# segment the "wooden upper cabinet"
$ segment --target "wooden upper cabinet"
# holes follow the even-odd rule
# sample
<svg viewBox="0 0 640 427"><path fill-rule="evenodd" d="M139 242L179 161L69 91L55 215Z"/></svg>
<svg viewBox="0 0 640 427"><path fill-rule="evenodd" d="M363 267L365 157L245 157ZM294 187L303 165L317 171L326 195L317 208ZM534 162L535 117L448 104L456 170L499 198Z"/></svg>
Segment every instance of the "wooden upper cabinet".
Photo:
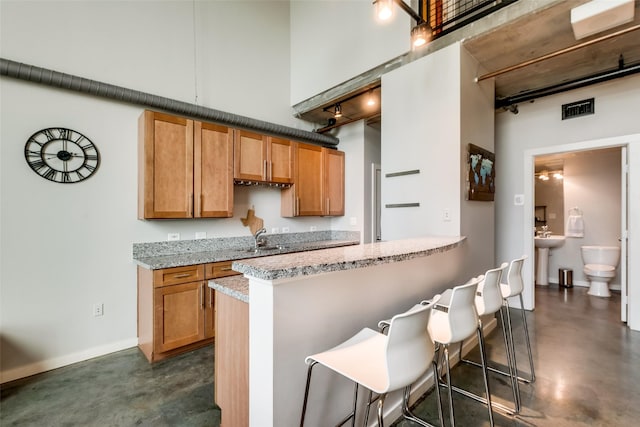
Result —
<svg viewBox="0 0 640 427"><path fill-rule="evenodd" d="M194 161L194 217L233 217L233 131L227 127L208 123L195 122L194 129L195 136L194 147L195 156Z"/></svg>
<svg viewBox="0 0 640 427"><path fill-rule="evenodd" d="M289 184L293 182L294 164L294 144L289 140L273 137L269 137L267 147L268 175L267 179L269 182Z"/></svg>
<svg viewBox="0 0 640 427"><path fill-rule="evenodd" d="M345 181L344 152L303 143L295 143L294 152L294 184L289 188L282 190L281 203L281 213L282 217L307 216L326 216L331 215L335 216L344 215L344 185Z"/></svg>
<svg viewBox="0 0 640 427"><path fill-rule="evenodd" d="M146 111L139 118L139 218L192 218L193 172L193 121L169 115Z"/></svg>
<svg viewBox="0 0 640 427"><path fill-rule="evenodd" d="M233 145L233 131L223 126L205 123L146 110L139 118L139 195L138 218L143 219L210 217L231 217L233 213L233 177L232 173Z"/></svg>
<svg viewBox="0 0 640 427"><path fill-rule="evenodd" d="M303 143L294 143L294 184L289 188L282 190L281 207L281 215L285 217L302 216L321 216L323 212L324 201L322 192L323 178L322 147Z"/></svg>
<svg viewBox="0 0 640 427"><path fill-rule="evenodd" d="M293 145L291 141L285 139L267 136L247 131L237 130L235 134L234 147L234 179L261 182L269 182L290 184L293 179Z"/></svg>
<svg viewBox="0 0 640 427"><path fill-rule="evenodd" d="M323 148L324 176L325 176L324 187L324 195L326 202L324 211L324 215L331 216L340 216L344 215L344 207L345 175L344 152Z"/></svg>
<svg viewBox="0 0 640 427"><path fill-rule="evenodd" d="M234 147L234 178L255 181L266 181L267 171L267 136L242 130L238 130L235 134Z"/></svg>

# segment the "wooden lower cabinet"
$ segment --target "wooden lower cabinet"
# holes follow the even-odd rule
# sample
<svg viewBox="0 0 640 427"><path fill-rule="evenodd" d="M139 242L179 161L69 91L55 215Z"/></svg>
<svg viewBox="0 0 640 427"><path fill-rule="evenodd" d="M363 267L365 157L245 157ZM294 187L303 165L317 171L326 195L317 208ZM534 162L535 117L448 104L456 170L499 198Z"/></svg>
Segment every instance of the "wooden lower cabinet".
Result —
<svg viewBox="0 0 640 427"><path fill-rule="evenodd" d="M215 292L208 286L207 279L239 274L230 268L231 261L154 270L138 267L138 346L149 361L153 362L212 343L215 336Z"/></svg>
<svg viewBox="0 0 640 427"><path fill-rule="evenodd" d="M249 423L249 304L222 293L216 292L215 302L216 306L216 337L214 373L214 392L216 404L221 408L221 427L247 427Z"/></svg>

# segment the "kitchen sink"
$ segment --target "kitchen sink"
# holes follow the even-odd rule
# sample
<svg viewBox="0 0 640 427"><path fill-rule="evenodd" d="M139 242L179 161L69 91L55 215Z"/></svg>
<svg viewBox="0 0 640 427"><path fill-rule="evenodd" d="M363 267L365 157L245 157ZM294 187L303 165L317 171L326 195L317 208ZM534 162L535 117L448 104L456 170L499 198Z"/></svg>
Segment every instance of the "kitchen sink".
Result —
<svg viewBox="0 0 640 427"><path fill-rule="evenodd" d="M266 246L255 248L250 248L246 250L246 252L253 253L262 253L266 252L284 250L289 248L287 247L282 245L278 245L276 246Z"/></svg>

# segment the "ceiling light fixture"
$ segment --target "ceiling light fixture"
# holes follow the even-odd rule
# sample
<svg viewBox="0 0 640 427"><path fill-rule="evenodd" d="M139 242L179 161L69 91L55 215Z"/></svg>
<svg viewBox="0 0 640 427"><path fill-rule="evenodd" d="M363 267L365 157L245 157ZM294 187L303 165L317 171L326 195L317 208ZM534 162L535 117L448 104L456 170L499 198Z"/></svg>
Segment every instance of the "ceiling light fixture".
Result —
<svg viewBox="0 0 640 427"><path fill-rule="evenodd" d="M411 33L412 48L417 48L426 44L431 40L432 36L432 30L427 22L423 22L412 28Z"/></svg>
<svg viewBox="0 0 640 427"><path fill-rule="evenodd" d="M342 109L340 103L336 103L334 109L334 118L338 118L342 117Z"/></svg>
<svg viewBox="0 0 640 427"><path fill-rule="evenodd" d="M372 90L370 90L368 94L367 103L368 106L373 106L376 104L376 100Z"/></svg>
<svg viewBox="0 0 640 427"><path fill-rule="evenodd" d="M424 1L418 1L418 12L416 12L402 0L375 0L374 3L376 10L376 14L379 20L386 20L391 17L393 8L392 3L396 3L399 7L416 21L416 25L411 29L411 45L413 49L423 46L430 42L432 38L433 31L429 23L429 7L423 7Z"/></svg>
<svg viewBox="0 0 640 427"><path fill-rule="evenodd" d="M385 21L391 18L393 14L393 0L376 0L374 1L376 17L381 21Z"/></svg>
<svg viewBox="0 0 640 427"><path fill-rule="evenodd" d="M578 40L632 21L633 21L635 8L634 4L634 0L593 0L571 9L571 23L575 38Z"/></svg>

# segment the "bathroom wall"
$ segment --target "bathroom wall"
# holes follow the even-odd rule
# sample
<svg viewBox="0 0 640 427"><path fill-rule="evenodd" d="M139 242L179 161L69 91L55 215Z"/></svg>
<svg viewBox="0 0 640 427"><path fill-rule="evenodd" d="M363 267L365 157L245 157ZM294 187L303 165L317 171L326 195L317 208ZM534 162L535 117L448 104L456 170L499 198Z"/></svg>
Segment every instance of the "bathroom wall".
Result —
<svg viewBox="0 0 640 427"><path fill-rule="evenodd" d="M564 221L565 215L563 183L562 179L555 179L552 177L546 181L536 179L535 188L535 206L546 206L546 224L553 235L560 235L564 234ZM538 208L535 214L538 217ZM540 230L540 225L539 223L537 229Z"/></svg>
<svg viewBox="0 0 640 427"><path fill-rule="evenodd" d="M581 245L595 245L618 246L619 242L621 222L621 148L611 148L609 149L595 150L571 153L566 156L564 166L564 197L565 215L568 219L568 210L576 206L582 211L585 227L583 238L567 238L563 246L550 251L549 266L549 283L558 283L558 268L573 268L574 286L588 286L588 281L584 274L580 251ZM616 276L609 285L613 289L620 289L620 269L618 265ZM552 228L553 234L564 234L564 229Z"/></svg>

